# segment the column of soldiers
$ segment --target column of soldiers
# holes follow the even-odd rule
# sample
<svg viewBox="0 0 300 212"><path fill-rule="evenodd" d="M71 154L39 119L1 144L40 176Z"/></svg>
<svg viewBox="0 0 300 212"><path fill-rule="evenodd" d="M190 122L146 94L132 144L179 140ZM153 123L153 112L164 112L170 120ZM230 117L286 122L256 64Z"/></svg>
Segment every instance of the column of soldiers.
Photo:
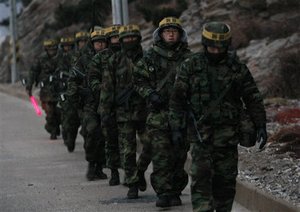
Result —
<svg viewBox="0 0 300 212"><path fill-rule="evenodd" d="M92 33L80 32L75 35L75 39L67 37L61 38L62 51L58 52L58 43L54 40L44 41L45 54L39 57L31 68L26 89L30 96L33 84L40 85L40 99L46 114L46 123L45 128L50 134L50 139L56 139L60 132L59 127L61 122L63 140L69 152L73 152L78 129L81 125L80 133L83 137L85 154L88 165L86 176L87 180L108 179L107 175L102 171L105 167L111 170L109 186L120 185L119 168L123 168L125 175L124 182L128 187L127 198L132 199L139 198L139 191L145 191L147 186L144 174L151 161L154 166L150 181L157 195L156 207L178 206L182 204L180 197L188 182L188 175L184 169L187 153L191 146L192 159L191 172L192 180L191 189L193 210L198 212L203 211L231 211L235 193L238 156L237 147L241 140L241 124L243 111L247 111L255 127L254 143L259 140L261 150L267 142L266 116L260 93L247 67L239 61L238 57L229 50L231 43L231 30L227 24L220 22L211 22L203 25L202 36L203 51L192 53L188 47L187 34L178 18L166 17L159 23L159 27L153 32L153 45L148 51L143 51L141 44L142 37L138 26L133 24L122 26L116 25L103 29L95 29ZM137 161L137 138L144 145Z"/></svg>

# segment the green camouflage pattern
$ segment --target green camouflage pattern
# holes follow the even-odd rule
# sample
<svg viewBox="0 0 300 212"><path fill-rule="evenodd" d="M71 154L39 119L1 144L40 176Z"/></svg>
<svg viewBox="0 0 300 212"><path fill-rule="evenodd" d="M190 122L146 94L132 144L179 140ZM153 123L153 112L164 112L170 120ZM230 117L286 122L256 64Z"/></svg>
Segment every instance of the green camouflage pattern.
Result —
<svg viewBox="0 0 300 212"><path fill-rule="evenodd" d="M81 133L84 138L84 146L86 157L87 162L97 162L100 166L105 166L104 138L101 129L100 118L96 111L97 111L97 103L95 100L93 93L91 89L88 85L88 73L89 65L96 54L91 44L79 51L74 55L73 60L73 66L82 73L80 74L75 71L71 71L69 80L68 81L67 97L70 102L82 113L81 118L82 128Z"/></svg>
<svg viewBox="0 0 300 212"><path fill-rule="evenodd" d="M158 84L166 77L169 71L172 71L172 73L163 86L158 92L163 99L164 103L160 110L152 110L149 102L147 106L150 112L149 113L146 120L146 133L148 137L148 142L145 148L150 148L142 151L149 154L152 153L153 171L151 175L151 182L152 186L158 195L169 195L174 194L179 195L186 185L188 181L188 176L184 169L183 165L186 159L186 155L188 147L183 146L180 150L176 148L176 152L171 143L171 129L169 128L168 117L168 108L169 100L173 87L177 67L190 55L190 51L187 47L186 43L180 42L175 48L171 49L161 41L154 45L138 63L134 72L134 80L136 89L143 98L147 98L156 89ZM139 162L140 165L145 166L145 163ZM143 156L145 161L147 161L147 157ZM145 169L145 167L140 167L139 169Z"/></svg>
<svg viewBox="0 0 300 212"><path fill-rule="evenodd" d="M239 131L241 120L240 116L244 104L256 126L260 126L266 123L266 115L263 104L261 95L248 68L243 64L239 62L238 58L228 55L228 57L217 65L211 65L206 57L204 53L196 53L182 63L180 69L177 73L173 92L170 103L170 112L169 116L171 128L180 129L184 125L182 121L187 114L192 111L196 120L199 120L202 115L206 113L212 101L216 101L221 92L226 89L228 83L232 86L210 115L200 123L197 121L197 127L202 137L203 143L200 142L194 130L190 129L188 133L190 141L194 143L192 153L192 167L191 169L192 181L191 189L192 193L192 200L194 211L203 211L215 209L222 211L230 211L234 199L236 178L237 174L237 145L241 136ZM194 128L193 124L188 124L188 128Z"/></svg>
<svg viewBox="0 0 300 212"><path fill-rule="evenodd" d="M62 101L60 97L59 99L59 103L61 110L61 116L62 134L64 142L67 146L72 146L75 144L75 140L77 136L78 129L80 125L80 119L78 115L77 110L68 100ZM61 94L65 94L67 90L67 83L70 75L70 71L72 64L72 58L74 53L75 52L72 51L68 52L60 52L58 59L58 67L55 74L56 79L58 79L58 92Z"/></svg>
<svg viewBox="0 0 300 212"><path fill-rule="evenodd" d="M109 57L114 53L111 49L107 48L94 56L91 63L89 64L88 77L88 84L92 91L98 105L97 111L100 116L100 106L99 102L103 73L106 68L107 70L108 61ZM118 139L118 131L116 122L115 117L112 117L112 121L114 124L108 128L102 128L103 133L105 138L105 142L106 164L107 167L113 169L121 168L120 155L120 151Z"/></svg>
<svg viewBox="0 0 300 212"><path fill-rule="evenodd" d="M42 108L46 114L46 121L45 128L50 134L57 135L59 134L60 116L60 111L57 107L58 96L57 89L57 82L55 78L55 72L57 68L57 56L49 57L46 52L36 59L29 72L26 88L27 90L31 90L34 84L36 85L40 85L41 89L40 90L40 99L42 104Z"/></svg>
<svg viewBox="0 0 300 212"><path fill-rule="evenodd" d="M143 53L140 43L137 48L129 53L123 50L115 53L109 58L107 66L103 73L103 79L102 88L100 96L100 112L102 117L105 115L115 118L118 126L118 139L120 151L120 159L124 169L127 183L131 185L138 183L136 159L136 133L141 130L141 126L144 126L145 118L145 104L143 100L136 92L132 92L129 98L124 102L122 104L115 99L123 91L132 89L133 86L132 81L132 74L134 66L138 60L142 57Z"/></svg>

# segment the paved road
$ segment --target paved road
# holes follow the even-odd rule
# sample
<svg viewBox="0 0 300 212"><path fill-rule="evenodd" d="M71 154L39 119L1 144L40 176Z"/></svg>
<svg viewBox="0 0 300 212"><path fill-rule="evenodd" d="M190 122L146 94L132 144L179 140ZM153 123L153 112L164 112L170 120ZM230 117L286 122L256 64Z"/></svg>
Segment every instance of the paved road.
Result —
<svg viewBox="0 0 300 212"><path fill-rule="evenodd" d="M29 102L22 100L0 93L0 206L0 211L3 212L35 212L56 211L71 212L75 211L82 212L86 211L90 212L97 211L139 212L146 211L162 211L155 206L156 197L150 185L146 191L140 194L141 198L134 200L126 200L127 187L122 186L109 187L108 180L88 182L85 178L85 173L87 164L84 159L83 142L79 137L74 153L69 154L63 144L61 139L53 141L49 140L49 136L43 128L44 122L44 117L37 117ZM192 211L188 186L183 193L183 206L172 208L162 210L164 211ZM234 211L244 212L245 209L236 204ZM150 169L147 174L149 180ZM104 171L109 174L108 170Z"/></svg>

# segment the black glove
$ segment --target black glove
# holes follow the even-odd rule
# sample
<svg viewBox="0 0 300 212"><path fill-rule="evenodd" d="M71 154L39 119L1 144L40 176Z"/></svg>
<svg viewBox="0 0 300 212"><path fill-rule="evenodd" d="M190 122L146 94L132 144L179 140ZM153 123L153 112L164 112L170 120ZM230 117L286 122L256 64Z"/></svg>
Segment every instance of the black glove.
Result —
<svg viewBox="0 0 300 212"><path fill-rule="evenodd" d="M263 127L258 127L257 130L257 142L260 142L259 149L263 149L263 148L265 145L267 141L267 137L268 139L267 135L266 126L261 126Z"/></svg>
<svg viewBox="0 0 300 212"><path fill-rule="evenodd" d="M109 128L111 125L112 127L112 117L110 115L104 114L106 115L103 115L101 119L101 123L102 127Z"/></svg>
<svg viewBox="0 0 300 212"><path fill-rule="evenodd" d="M184 142L183 137L183 135L181 131L179 130L173 130L172 132L172 136L171 141L172 145L176 147L182 146Z"/></svg>
<svg viewBox="0 0 300 212"><path fill-rule="evenodd" d="M162 107L163 101L160 95L156 92L153 92L149 95L148 100L151 104L153 108L158 109L160 109L161 105Z"/></svg>
<svg viewBox="0 0 300 212"><path fill-rule="evenodd" d="M26 91L30 98L32 95L32 87L30 86L26 86Z"/></svg>

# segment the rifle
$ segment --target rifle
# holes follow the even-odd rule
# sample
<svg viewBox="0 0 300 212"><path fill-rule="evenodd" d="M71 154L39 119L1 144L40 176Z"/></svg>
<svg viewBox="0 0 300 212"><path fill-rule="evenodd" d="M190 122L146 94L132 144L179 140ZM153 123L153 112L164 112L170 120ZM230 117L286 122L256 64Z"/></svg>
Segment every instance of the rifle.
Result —
<svg viewBox="0 0 300 212"><path fill-rule="evenodd" d="M118 106L120 106L124 104L125 102L125 108L129 109L129 100L131 96L134 91L135 90L131 87L129 88L123 89L121 92L120 91L116 97L116 102Z"/></svg>
<svg viewBox="0 0 300 212"><path fill-rule="evenodd" d="M86 76L86 74L82 72L75 66L73 66L71 70L75 76L79 76L81 78L85 78Z"/></svg>

